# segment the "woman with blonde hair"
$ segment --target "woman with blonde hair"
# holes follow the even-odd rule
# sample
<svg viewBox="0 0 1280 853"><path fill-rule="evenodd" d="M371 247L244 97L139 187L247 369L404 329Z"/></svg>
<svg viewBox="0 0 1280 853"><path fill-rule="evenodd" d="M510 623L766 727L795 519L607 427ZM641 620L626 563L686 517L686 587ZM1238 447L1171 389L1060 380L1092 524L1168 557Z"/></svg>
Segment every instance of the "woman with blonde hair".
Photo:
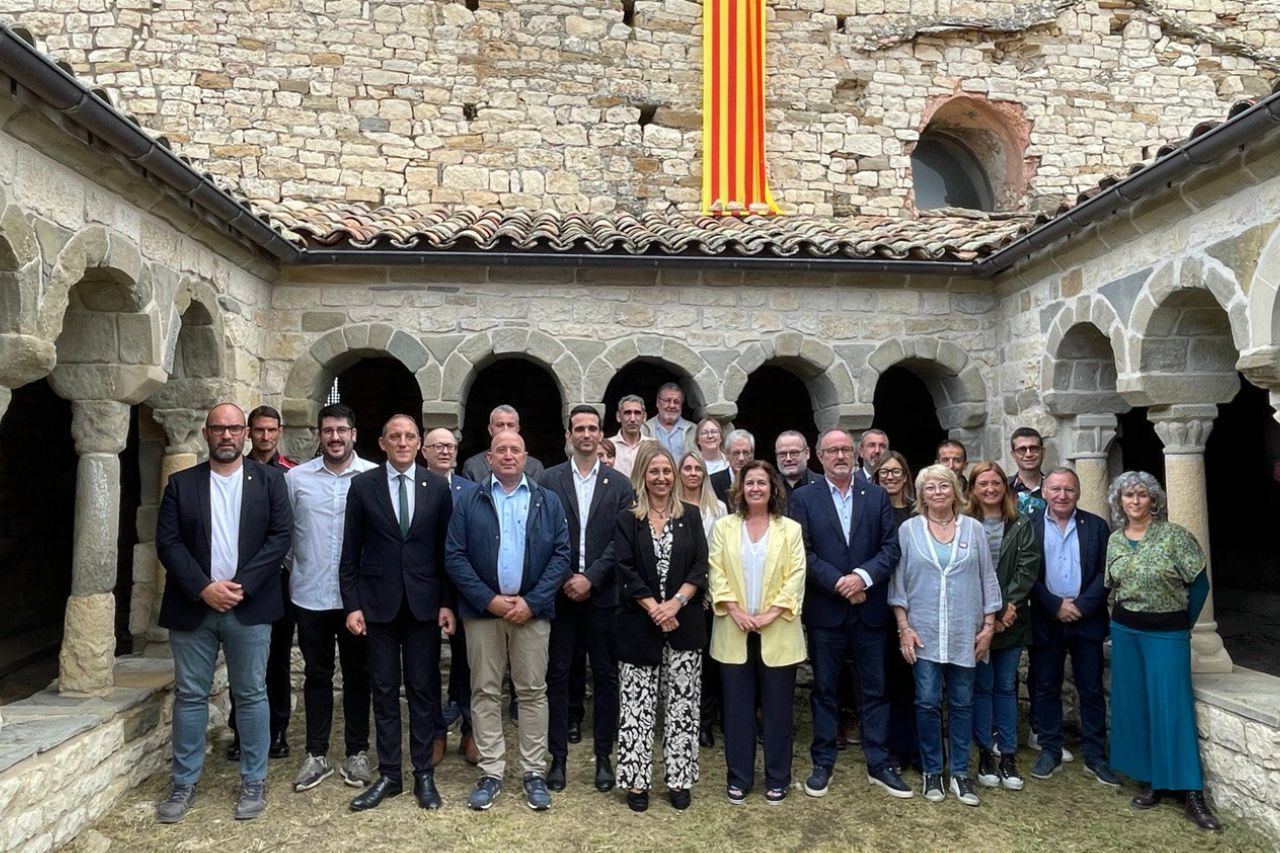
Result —
<svg viewBox="0 0 1280 853"><path fill-rule="evenodd" d="M615 628L620 687L620 713L617 779L632 810L643 811L648 808L654 734L660 703L664 717L663 761L670 802L677 809L687 809L691 800L690 788L698 780L698 763L702 652L706 642L705 616L701 601L707 578L707 544L698 507L676 499L677 468L671 453L658 442L646 442L640 448L631 478L636 497L632 511L619 514L614 544L621 598Z"/></svg>
<svg viewBox="0 0 1280 853"><path fill-rule="evenodd" d="M724 440L723 429L719 421L712 417L706 417L696 425L694 433L695 449L702 454L707 477L729 467L728 459L724 451Z"/></svg>

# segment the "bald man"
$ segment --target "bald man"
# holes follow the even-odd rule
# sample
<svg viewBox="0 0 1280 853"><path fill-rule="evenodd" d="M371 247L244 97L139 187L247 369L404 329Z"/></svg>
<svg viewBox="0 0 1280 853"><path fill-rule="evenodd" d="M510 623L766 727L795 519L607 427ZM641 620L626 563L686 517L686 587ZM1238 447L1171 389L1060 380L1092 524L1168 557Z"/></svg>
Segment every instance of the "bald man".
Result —
<svg viewBox="0 0 1280 853"><path fill-rule="evenodd" d="M171 786L166 800L158 805L157 821L176 824L188 813L203 768L209 696L219 649L224 652L230 689L236 701L239 721L241 790L234 812L235 819L253 819L265 810L269 720L265 680L272 625L285 612L280 569L290 546L292 520L289 498L282 471L243 457L247 426L244 410L234 403L222 403L209 411L202 433L210 453L207 461L170 476L157 516L156 549L167 576L158 623L169 631L175 682L172 728L173 758Z"/></svg>

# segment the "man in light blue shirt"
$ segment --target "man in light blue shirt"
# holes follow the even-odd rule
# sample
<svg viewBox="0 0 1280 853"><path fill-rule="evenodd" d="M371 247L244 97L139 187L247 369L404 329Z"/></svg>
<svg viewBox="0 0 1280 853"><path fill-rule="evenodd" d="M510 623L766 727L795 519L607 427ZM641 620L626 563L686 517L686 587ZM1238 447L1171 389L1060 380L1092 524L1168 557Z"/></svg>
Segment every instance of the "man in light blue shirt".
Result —
<svg viewBox="0 0 1280 853"><path fill-rule="evenodd" d="M696 424L683 418L684 392L676 382L665 384L659 389L656 402L657 406L657 415L645 422L641 432L644 437L655 439L670 451L674 458L680 459L686 449L694 446L693 433Z"/></svg>
<svg viewBox="0 0 1280 853"><path fill-rule="evenodd" d="M509 491L495 475L491 476L489 487L498 517L500 530L500 540L497 565L497 574L500 594L515 597L520 591L523 570L526 533L525 529L528 512L530 491L527 478L522 473L514 489Z"/></svg>

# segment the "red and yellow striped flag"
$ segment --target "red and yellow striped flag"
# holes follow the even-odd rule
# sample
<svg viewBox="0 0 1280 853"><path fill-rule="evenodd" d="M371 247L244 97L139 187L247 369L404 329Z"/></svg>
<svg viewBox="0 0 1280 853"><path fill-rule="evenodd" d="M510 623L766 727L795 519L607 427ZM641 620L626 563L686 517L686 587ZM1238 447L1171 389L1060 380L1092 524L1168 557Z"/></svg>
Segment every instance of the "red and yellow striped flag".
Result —
<svg viewBox="0 0 1280 853"><path fill-rule="evenodd" d="M768 189L765 156L765 0L704 0L703 33L703 167L702 204L704 215L776 214L781 212Z"/></svg>

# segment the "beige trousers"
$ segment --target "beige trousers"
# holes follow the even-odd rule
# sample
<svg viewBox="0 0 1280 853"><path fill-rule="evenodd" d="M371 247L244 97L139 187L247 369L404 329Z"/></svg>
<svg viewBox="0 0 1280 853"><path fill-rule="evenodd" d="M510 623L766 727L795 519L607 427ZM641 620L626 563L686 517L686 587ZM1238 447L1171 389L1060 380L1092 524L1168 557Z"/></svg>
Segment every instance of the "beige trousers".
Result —
<svg viewBox="0 0 1280 853"><path fill-rule="evenodd" d="M502 720L502 693L504 676L509 662L513 685L519 708L518 736L522 773L546 774L548 711L546 683L550 629L550 621L535 619L517 627L498 618L478 618L464 621L468 661L471 672L471 702L473 731L480 758L479 766L483 775L504 778L506 746Z"/></svg>

